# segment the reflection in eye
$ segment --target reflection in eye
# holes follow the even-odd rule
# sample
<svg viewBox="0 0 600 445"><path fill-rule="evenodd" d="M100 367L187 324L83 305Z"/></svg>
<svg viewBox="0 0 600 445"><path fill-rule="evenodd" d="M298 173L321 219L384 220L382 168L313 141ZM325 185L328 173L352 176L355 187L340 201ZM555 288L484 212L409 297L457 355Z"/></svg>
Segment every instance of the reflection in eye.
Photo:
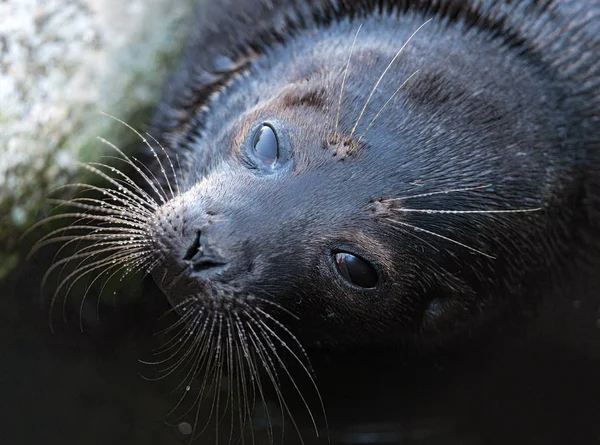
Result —
<svg viewBox="0 0 600 445"><path fill-rule="evenodd" d="M265 166L269 167L273 167L276 163L279 157L279 145L274 131L269 125L263 125L255 134L252 144L254 156Z"/></svg>
<svg viewBox="0 0 600 445"><path fill-rule="evenodd" d="M374 267L365 260L352 254L344 252L335 253L335 260L337 268L341 276L347 281L354 285L364 288L371 288L375 287L378 281L378 276Z"/></svg>

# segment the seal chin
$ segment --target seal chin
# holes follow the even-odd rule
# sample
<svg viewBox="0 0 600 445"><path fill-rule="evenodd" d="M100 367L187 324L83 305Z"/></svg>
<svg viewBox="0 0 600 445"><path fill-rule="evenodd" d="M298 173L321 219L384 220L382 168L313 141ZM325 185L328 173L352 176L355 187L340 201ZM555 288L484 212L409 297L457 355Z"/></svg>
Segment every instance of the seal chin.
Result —
<svg viewBox="0 0 600 445"><path fill-rule="evenodd" d="M222 283L194 276L191 266L173 275L169 267L158 268L153 276L159 287L177 313L182 315L191 308L202 308L203 311L215 313L228 313L247 306L248 302L254 298L250 295L246 295L227 283Z"/></svg>

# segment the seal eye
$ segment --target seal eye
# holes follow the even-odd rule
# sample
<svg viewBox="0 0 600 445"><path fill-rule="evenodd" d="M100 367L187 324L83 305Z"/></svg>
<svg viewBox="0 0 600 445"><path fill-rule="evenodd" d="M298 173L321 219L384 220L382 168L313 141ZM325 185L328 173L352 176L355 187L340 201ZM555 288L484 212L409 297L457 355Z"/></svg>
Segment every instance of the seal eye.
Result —
<svg viewBox="0 0 600 445"><path fill-rule="evenodd" d="M263 125L256 133L253 139L252 144L254 156L266 167L273 167L276 163L279 157L279 148L276 135L273 129L267 125Z"/></svg>
<svg viewBox="0 0 600 445"><path fill-rule="evenodd" d="M373 266L363 259L350 253L340 252L335 254L335 260L338 271L344 279L354 285L364 288L371 288L375 287L378 281L378 276L376 271Z"/></svg>

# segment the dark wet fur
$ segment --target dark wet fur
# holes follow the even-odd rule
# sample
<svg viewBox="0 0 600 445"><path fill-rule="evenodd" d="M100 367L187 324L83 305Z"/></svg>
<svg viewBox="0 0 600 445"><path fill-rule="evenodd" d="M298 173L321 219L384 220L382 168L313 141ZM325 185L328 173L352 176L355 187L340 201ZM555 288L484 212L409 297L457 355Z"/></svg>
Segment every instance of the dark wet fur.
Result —
<svg viewBox="0 0 600 445"><path fill-rule="evenodd" d="M600 2L542 1L234 1L201 2L185 55L166 88L152 127L145 164L153 173L137 173L147 196L115 204L138 212L111 222L143 225L133 267L148 268L181 317L168 330L174 337L157 354L163 374L182 372L181 387L196 386L197 395L181 398L184 415L192 415L196 433L203 429L194 407L207 402L217 422L223 407L239 411L238 428L248 425L254 397L266 407L265 385L274 387L281 412L293 417L279 389L283 381L297 385L289 364L314 383L304 347L339 348L396 344L419 351L457 344L497 323L535 312L545 295L586 268L597 268L600 249L600 116ZM270 175L248 165L247 155L253 132L265 121L273 125L280 140L282 167ZM348 250L374 263L381 282L374 290L351 287L336 273L331 252ZM226 384L225 398L209 393ZM128 262L127 252L116 251L116 258ZM314 406L309 411L318 430Z"/></svg>
<svg viewBox="0 0 600 445"><path fill-rule="evenodd" d="M260 285L269 285L277 298L302 318L303 333L320 343L373 342L423 338L431 330L441 340L469 329L504 307L534 307L544 284L564 272L567 265L590 258L597 244L599 67L597 58L598 2L378 2L273 2L226 2L201 6L185 57L167 89L156 118L154 134L181 160L186 188L217 171L220 162L229 163L254 122L285 116L284 129L294 156L293 172L278 182L242 174L221 175L198 195L191 220L213 204L228 218L237 219L231 233L246 233L253 248L241 256L267 255L277 267L265 272ZM374 295L347 289L314 263L318 250L341 243L355 243L358 232L365 236L358 249L385 267L387 285ZM417 34L381 83L354 134L350 136L359 112L379 75L409 35L429 18L434 19ZM404 214L400 208L454 210L508 210L541 208L540 212L521 214ZM356 29L362 23L342 100L339 137L335 139L334 123L341 78ZM393 91L415 71L419 71L364 134L366 127ZM242 112L286 88L279 101L244 120ZM494 257L489 257L391 220L401 221L441 235ZM397 198L460 188L470 190L403 200ZM310 50L321 39L328 39L324 56ZM223 89L223 93L211 103L209 93ZM369 54L369 38L381 53ZM250 293L257 291L242 281L241 288ZM293 304L299 295L304 303Z"/></svg>

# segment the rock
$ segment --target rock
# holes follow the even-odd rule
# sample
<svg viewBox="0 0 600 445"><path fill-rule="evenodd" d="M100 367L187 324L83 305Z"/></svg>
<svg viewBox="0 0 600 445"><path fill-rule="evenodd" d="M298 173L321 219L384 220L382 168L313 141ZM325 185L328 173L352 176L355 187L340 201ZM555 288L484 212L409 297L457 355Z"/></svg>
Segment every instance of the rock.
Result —
<svg viewBox="0 0 600 445"><path fill-rule="evenodd" d="M107 149L96 139L99 135L121 147L131 144L135 136L118 123L102 115L102 111L118 117L138 128L142 128L160 94L170 67L180 52L193 6L193 0L74 0L9 0L0 3L0 167L0 278L18 263L20 256L18 242L25 229L38 219L48 193L53 189L76 179L80 172L77 168L77 161L97 160Z"/></svg>

